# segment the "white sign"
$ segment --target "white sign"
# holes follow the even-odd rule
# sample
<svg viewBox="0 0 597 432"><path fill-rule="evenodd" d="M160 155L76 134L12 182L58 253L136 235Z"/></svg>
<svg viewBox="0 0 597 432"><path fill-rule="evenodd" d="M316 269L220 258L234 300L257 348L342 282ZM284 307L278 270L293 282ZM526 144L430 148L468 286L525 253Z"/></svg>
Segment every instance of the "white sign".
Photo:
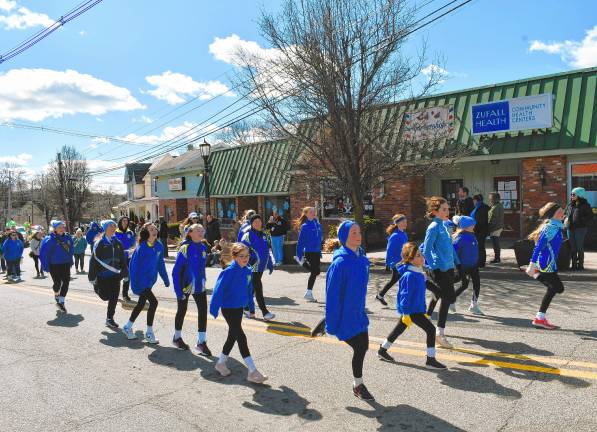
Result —
<svg viewBox="0 0 597 432"><path fill-rule="evenodd" d="M451 138L454 132L454 109L453 105L447 105L445 106L431 107L416 111L404 113L404 129L403 136L405 140L415 142Z"/></svg>
<svg viewBox="0 0 597 432"><path fill-rule="evenodd" d="M535 129L551 128L553 124L553 99L552 94L539 94L541 95L523 97L480 104L472 105L471 112L472 130L473 134L492 134L490 133Z"/></svg>
<svg viewBox="0 0 597 432"><path fill-rule="evenodd" d="M183 180L182 176L177 178L173 178L168 180L169 191L182 191L183 189Z"/></svg>

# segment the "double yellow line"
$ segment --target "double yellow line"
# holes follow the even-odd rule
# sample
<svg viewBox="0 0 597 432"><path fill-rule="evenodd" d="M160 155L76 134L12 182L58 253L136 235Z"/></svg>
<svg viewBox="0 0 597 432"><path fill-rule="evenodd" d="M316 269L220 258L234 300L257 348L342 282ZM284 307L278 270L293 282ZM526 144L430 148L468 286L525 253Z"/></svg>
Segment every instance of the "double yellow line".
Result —
<svg viewBox="0 0 597 432"><path fill-rule="evenodd" d="M576 378L597 380L597 363L565 359L545 356L525 355L477 349L472 349L456 347L450 350L438 349L438 358L445 361L469 364L493 366L497 368L525 371ZM322 343L336 345L345 345L333 337L310 337L310 328L293 325L273 322L264 323L252 320L243 320L243 328L257 333L271 333L284 336L307 338ZM393 347L388 351L416 357L425 357L425 344L408 341L400 341L399 346ZM67 300L104 307L106 303L91 297L70 293ZM35 288L16 285L4 285L7 287L44 296L53 296L52 292L45 288ZM159 307L156 314L163 316L174 317L177 310ZM370 336L370 340L377 342L369 345L370 349L377 350L383 338ZM211 319L211 324L226 327L226 323L220 319ZM585 369L567 369L571 366ZM194 312L188 316L197 316ZM516 360L521 362L514 362L510 360ZM567 368L561 368L557 366L564 366Z"/></svg>

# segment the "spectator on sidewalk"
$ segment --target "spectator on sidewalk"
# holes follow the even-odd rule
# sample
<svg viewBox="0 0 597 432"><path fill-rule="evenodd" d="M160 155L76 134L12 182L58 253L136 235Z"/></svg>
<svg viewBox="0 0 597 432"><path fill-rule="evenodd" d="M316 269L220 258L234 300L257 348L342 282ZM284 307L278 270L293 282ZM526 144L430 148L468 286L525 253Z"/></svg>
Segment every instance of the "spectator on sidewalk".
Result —
<svg viewBox="0 0 597 432"><path fill-rule="evenodd" d="M571 250L572 270L584 270L584 242L587 231L587 227L593 216L591 207L585 198L586 190L580 186L571 190L571 201L566 208L565 213L566 216L565 223L566 228Z"/></svg>
<svg viewBox="0 0 597 432"><path fill-rule="evenodd" d="M483 202L483 197L480 193L473 196L474 208L470 215L475 219L475 234L478 243L479 255L478 268L484 268L486 263L486 257L485 240L489 233L489 221L488 223L489 206Z"/></svg>
<svg viewBox="0 0 597 432"><path fill-rule="evenodd" d="M500 200L500 196L498 192L490 192L489 198L491 207L488 214L489 232L494 252L494 258L490 263L500 263L501 257L500 237L503 230L504 222L504 210Z"/></svg>
<svg viewBox="0 0 597 432"><path fill-rule="evenodd" d="M78 228L73 239L74 251L75 266L76 274L84 273L84 261L85 251L87 247L87 242L85 237L83 237L83 231L79 228Z"/></svg>
<svg viewBox="0 0 597 432"><path fill-rule="evenodd" d="M278 214L275 211L270 217L266 227L270 233L272 245L272 250L274 257L276 267L283 263L283 253L284 239L288 229L288 221Z"/></svg>
<svg viewBox="0 0 597 432"><path fill-rule="evenodd" d="M469 189L466 187L459 187L458 194L459 198L456 205L456 214L463 216L469 216L474 209L474 204L473 200L469 195Z"/></svg>
<svg viewBox="0 0 597 432"><path fill-rule="evenodd" d="M205 224L206 233L205 237L211 247L214 245L215 241L219 240L221 237L220 227L220 223L218 219L213 217L210 213L206 217L206 226Z"/></svg>
<svg viewBox="0 0 597 432"><path fill-rule="evenodd" d="M164 259L169 257L168 252L168 225L165 220L163 216L160 216L159 221L159 239L163 246L164 256L163 254Z"/></svg>

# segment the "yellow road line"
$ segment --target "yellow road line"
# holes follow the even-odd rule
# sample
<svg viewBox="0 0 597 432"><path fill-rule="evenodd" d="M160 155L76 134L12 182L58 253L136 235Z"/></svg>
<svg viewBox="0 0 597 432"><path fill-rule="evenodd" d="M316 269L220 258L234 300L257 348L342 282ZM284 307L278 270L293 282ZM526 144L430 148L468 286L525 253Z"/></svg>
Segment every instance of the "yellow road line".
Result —
<svg viewBox="0 0 597 432"><path fill-rule="evenodd" d="M553 359L548 357L532 356L504 353L496 353L488 351L464 349L456 348L452 350L438 350L438 358L442 360L467 364L485 365L500 368L519 370L562 376L597 380L597 372L569 369L561 369L544 365L537 365L508 362L485 358L488 357L505 357L519 360L571 365L592 368L597 367L597 364L587 362L569 361L562 359ZM345 343L331 337L325 337L311 338L308 329L296 326L273 323L265 323L261 325L254 321L243 320L243 328L256 332L265 334L270 333L293 337L301 337L327 344L336 345L345 345ZM416 357L425 357L425 351L421 349L414 349L393 346L388 351ZM87 304L104 306L105 302L77 294L69 294L68 299ZM34 288L12 285L6 287L52 297L53 293L41 288ZM163 316L176 316L176 310L159 307L155 314ZM221 327L228 327L224 320L218 319L212 319L211 323ZM407 341L401 341L399 345L409 345L415 347L420 347L425 345ZM458 352L485 357L480 359L466 355L459 355ZM373 351L378 349L378 344L373 343L368 346ZM376 337L369 337L374 340L383 340ZM189 316L198 316L189 312ZM280 328L293 331L277 330Z"/></svg>

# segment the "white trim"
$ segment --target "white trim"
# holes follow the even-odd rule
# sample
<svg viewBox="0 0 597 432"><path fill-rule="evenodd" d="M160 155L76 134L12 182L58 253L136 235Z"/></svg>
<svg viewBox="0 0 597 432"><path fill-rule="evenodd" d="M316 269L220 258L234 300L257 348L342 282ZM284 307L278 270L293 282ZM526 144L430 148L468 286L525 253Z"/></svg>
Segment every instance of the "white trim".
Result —
<svg viewBox="0 0 597 432"><path fill-rule="evenodd" d="M590 147L583 149L562 149L546 150L526 152L516 153L510 153L490 155L468 156L456 160L456 163L483 161L497 160L514 159L522 159L534 157L563 156L575 154L597 153L597 147Z"/></svg>
<svg viewBox="0 0 597 432"><path fill-rule="evenodd" d="M572 188L572 177L571 173L572 169L572 165L585 164L597 164L597 160L586 160L582 161L571 161L567 163L567 185L566 206L568 203L568 199L570 195Z"/></svg>

